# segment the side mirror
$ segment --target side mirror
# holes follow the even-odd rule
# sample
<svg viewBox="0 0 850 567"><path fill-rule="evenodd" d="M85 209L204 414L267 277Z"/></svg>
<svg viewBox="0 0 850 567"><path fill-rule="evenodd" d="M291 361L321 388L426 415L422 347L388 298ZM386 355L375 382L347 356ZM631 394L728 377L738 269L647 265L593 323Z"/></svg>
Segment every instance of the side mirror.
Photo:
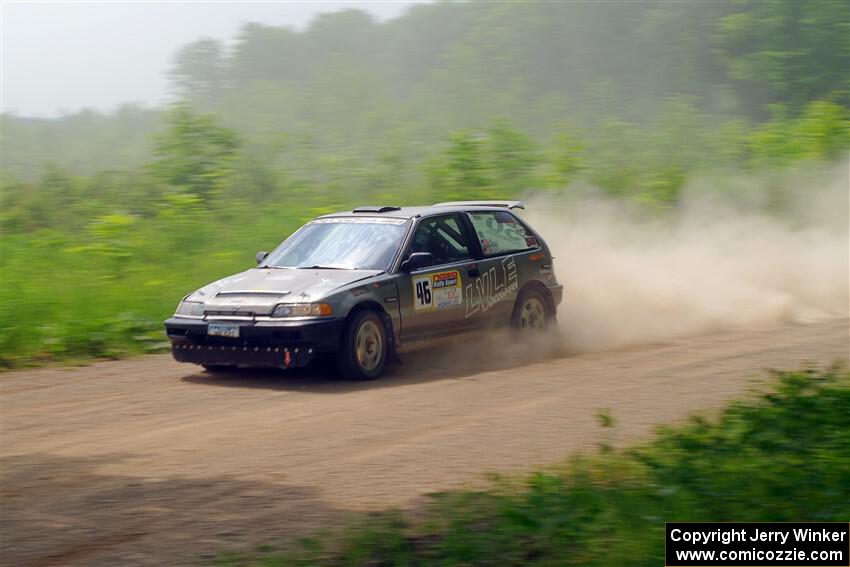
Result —
<svg viewBox="0 0 850 567"><path fill-rule="evenodd" d="M256 259L257 265L261 264L266 258L269 254L269 252L265 251L260 251L256 253Z"/></svg>
<svg viewBox="0 0 850 567"><path fill-rule="evenodd" d="M432 253L428 252L413 252L401 265L401 270L407 273L409 273L419 269L431 266L434 264L434 257Z"/></svg>

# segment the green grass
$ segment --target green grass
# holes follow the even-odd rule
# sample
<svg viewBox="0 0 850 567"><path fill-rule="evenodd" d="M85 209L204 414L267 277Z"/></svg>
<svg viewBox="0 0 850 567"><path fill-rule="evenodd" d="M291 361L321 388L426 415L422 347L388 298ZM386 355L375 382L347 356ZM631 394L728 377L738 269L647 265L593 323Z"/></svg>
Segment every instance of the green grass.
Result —
<svg viewBox="0 0 850 567"><path fill-rule="evenodd" d="M418 204L456 199L512 197L527 189L559 191L575 180L575 199L591 184L608 195L638 206L651 222L672 211L689 176L734 167L777 167L774 175L790 173L796 161L808 172L818 161L842 158L849 142L845 107L827 101L811 102L797 118L781 115L753 129L714 130L709 120L692 123L689 107L672 106L668 118L643 134L637 126L615 121L607 124L600 139L581 140L578 132L563 132L550 147L539 146L529 135L500 121L472 130L459 130L415 159L385 157L371 164L314 148L288 167L276 161L281 148L262 152L262 137L244 139L237 153L234 133L217 125L212 117L188 114L182 106L171 113L166 129L154 141L156 159L137 170L109 170L83 177L70 176L57 166L46 166L38 182L16 181L8 172L0 171L0 298L0 368L159 351L167 346L161 324L183 295L208 282L251 267L256 249L270 249L314 215L364 203ZM784 190L772 183L741 192L738 182L712 182L719 194L748 200L767 190L770 214L794 216L782 206ZM712 139L714 150L693 155L693 137ZM726 159L741 152L734 149L748 148L749 158ZM684 152L671 162L670 148L683 148ZM809 184L789 184L810 192Z"/></svg>
<svg viewBox="0 0 850 567"><path fill-rule="evenodd" d="M654 440L641 446L615 452L603 446L601 454L576 458L563 466L535 474L522 481L499 479L489 490L452 492L432 496L430 505L413 519L397 511L373 515L349 529L302 541L294 547L261 546L252 554L221 554L216 565L293 566L440 566L581 565L586 566L663 565L665 521L848 521L850 514L850 376L845 365L828 369L778 373L770 390L731 405L714 421L694 416L687 424L660 430Z"/></svg>
<svg viewBox="0 0 850 567"><path fill-rule="evenodd" d="M258 215L248 206L219 214L215 219L190 214L140 219L123 215L108 215L90 223L86 231L66 232L43 230L33 233L4 235L2 242L2 306L0 310L0 367L15 367L48 362L111 358L161 350L167 346L162 322L172 314L179 300L189 292L220 277L253 267L256 250L273 248L308 219L322 211L306 207L282 207L279 213Z"/></svg>

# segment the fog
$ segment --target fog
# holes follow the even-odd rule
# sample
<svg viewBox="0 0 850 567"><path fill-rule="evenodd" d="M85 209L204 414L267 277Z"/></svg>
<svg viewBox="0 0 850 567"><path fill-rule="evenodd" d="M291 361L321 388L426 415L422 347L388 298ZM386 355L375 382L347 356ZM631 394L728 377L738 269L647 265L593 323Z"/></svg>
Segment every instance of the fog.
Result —
<svg viewBox="0 0 850 567"><path fill-rule="evenodd" d="M51 117L72 113L85 108L108 112L125 103L140 103L147 106L159 106L169 100L167 69L175 52L184 45L203 37L232 41L246 22L303 28L319 14L353 8L364 10L380 21L400 15L413 1L397 0L392 2L337 1L317 2L115 2L45 3L23 2L3 2L0 29L2 44L2 111L22 116Z"/></svg>

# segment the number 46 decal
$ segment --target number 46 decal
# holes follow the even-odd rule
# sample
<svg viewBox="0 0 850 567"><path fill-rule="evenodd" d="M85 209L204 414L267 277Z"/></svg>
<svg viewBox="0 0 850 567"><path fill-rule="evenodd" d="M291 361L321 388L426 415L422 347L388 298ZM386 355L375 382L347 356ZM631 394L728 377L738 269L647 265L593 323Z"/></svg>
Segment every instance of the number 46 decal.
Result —
<svg viewBox="0 0 850 567"><path fill-rule="evenodd" d="M413 280L415 296L414 306L416 310L430 309L432 306L431 276L417 278Z"/></svg>
<svg viewBox="0 0 850 567"><path fill-rule="evenodd" d="M463 300L460 272L456 270L452 270L413 278L414 307L417 311L449 309L462 306Z"/></svg>

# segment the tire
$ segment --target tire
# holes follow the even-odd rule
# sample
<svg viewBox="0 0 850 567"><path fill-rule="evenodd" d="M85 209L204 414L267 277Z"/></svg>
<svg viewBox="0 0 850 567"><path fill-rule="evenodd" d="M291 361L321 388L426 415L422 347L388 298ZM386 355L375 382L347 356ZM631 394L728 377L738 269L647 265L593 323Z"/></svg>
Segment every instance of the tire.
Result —
<svg viewBox="0 0 850 567"><path fill-rule="evenodd" d="M511 320L511 324L513 328L524 333L540 332L546 330L554 321L554 315L548 307L548 303L541 292L533 288L531 289L525 289L519 294L514 307Z"/></svg>
<svg viewBox="0 0 850 567"><path fill-rule="evenodd" d="M360 380L369 380L374 379L381 375L385 366L389 349L387 338L386 329L380 316L372 310L363 310L354 313L344 328L340 351L337 355L337 362L341 375L346 378Z"/></svg>

